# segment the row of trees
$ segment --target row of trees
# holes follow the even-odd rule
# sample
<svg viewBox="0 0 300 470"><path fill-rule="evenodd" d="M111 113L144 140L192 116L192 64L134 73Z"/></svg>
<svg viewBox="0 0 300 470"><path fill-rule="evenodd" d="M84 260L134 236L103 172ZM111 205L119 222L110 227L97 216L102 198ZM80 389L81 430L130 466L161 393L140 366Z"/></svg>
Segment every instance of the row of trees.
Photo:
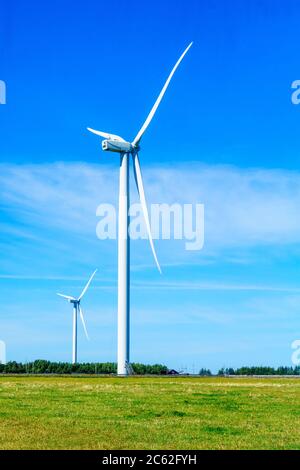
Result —
<svg viewBox="0 0 300 470"><path fill-rule="evenodd" d="M7 364L0 364L0 373L26 374L116 374L117 370L117 366L116 363L80 363L74 364L62 362L52 362L45 360L35 360L37 361L26 363L19 363L15 361L8 362ZM165 375L169 372L166 366L159 364L151 365L147 365L136 363L131 364L131 365L135 374L140 375L148 374Z"/></svg>
<svg viewBox="0 0 300 470"><path fill-rule="evenodd" d="M74 364L63 362L52 362L45 360L35 360L37 361L26 363L19 363L15 361L8 362L7 364L0 364L0 373L17 374L105 374L117 374L117 364L109 362L103 363L80 363ZM226 368L219 369L218 376L237 375L246 375L250 376L257 375L300 375L300 366L290 367L281 367L275 368L271 367L260 366L256 367ZM166 375L170 372L167 367L161 364L147 365L139 363L132 363L131 366L135 375ZM199 376L212 376L211 370L203 368L199 372Z"/></svg>
<svg viewBox="0 0 300 470"><path fill-rule="evenodd" d="M255 366L253 367L243 367L235 369L233 368L223 368L219 370L218 375L275 375L300 375L300 366L290 367L285 367L283 366L276 368L264 366Z"/></svg>

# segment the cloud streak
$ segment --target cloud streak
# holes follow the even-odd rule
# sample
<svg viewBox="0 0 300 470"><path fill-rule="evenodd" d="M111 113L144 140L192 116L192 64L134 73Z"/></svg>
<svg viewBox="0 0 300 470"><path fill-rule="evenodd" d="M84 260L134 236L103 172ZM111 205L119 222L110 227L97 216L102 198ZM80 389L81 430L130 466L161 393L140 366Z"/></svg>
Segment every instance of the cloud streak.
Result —
<svg viewBox="0 0 300 470"><path fill-rule="evenodd" d="M144 177L148 203L194 203L205 203L205 243L203 252L191 253L184 251L184 242L174 241L157 241L158 251L163 264L175 266L203 261L205 256L215 256L230 250L237 253L235 261L239 262L238 250L250 250L254 247L293 245L300 242L300 219L298 215L300 204L300 173L285 170L249 169L220 166L207 166L191 162L184 165L173 165L172 167L144 166ZM85 245L87 237L98 251L112 253L117 246L108 241L97 241L95 232L97 223L96 210L100 203L110 203L116 205L118 197L118 166L95 165L83 163L58 163L29 165L0 164L0 200L5 219L2 223L2 245L11 237L16 237L24 243L46 240L48 245L57 246L61 251L64 247L71 252L70 245ZM151 266L151 257L144 259L146 241L135 242L135 258L133 262L138 270L139 263ZM133 187L132 192L132 202L137 201L137 194ZM178 247L174 258L174 243ZM71 237L66 245L66 236Z"/></svg>

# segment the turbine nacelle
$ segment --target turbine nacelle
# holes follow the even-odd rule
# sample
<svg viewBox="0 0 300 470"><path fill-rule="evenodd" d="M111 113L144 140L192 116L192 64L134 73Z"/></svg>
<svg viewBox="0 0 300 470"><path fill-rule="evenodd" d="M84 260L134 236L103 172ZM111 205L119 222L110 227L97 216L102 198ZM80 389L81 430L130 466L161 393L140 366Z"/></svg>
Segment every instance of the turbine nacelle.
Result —
<svg viewBox="0 0 300 470"><path fill-rule="evenodd" d="M109 139L107 139L102 141L102 150L104 151L108 151L120 153L129 153L133 151L134 149L133 145L129 142L117 140Z"/></svg>
<svg viewBox="0 0 300 470"><path fill-rule="evenodd" d="M105 132L96 130L91 128L86 128L91 132L105 139L102 142L102 149L105 151L109 151L119 153L132 153L137 150L138 145L135 142L131 143L126 141L120 136Z"/></svg>

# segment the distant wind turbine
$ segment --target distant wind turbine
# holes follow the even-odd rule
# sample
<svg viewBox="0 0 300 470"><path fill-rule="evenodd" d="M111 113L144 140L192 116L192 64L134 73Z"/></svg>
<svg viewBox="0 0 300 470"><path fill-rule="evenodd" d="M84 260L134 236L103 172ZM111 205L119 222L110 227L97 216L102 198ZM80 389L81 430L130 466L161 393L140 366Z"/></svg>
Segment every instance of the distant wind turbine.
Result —
<svg viewBox="0 0 300 470"><path fill-rule="evenodd" d="M116 152L120 154L120 175L119 198L118 252L118 375L126 375L130 374L129 350L130 346L129 336L130 308L129 292L130 282L129 263L130 251L128 231L129 223L129 160L131 154L133 161L135 179L144 216L148 236L154 259L160 273L161 269L156 254L152 238L149 217L146 202L138 153L140 149L140 142L156 111L177 68L192 45L192 43L190 43L178 60L171 72L164 85L146 120L133 141L129 142L116 135L88 128L89 131L104 138L102 142L102 150L107 151Z"/></svg>
<svg viewBox="0 0 300 470"><path fill-rule="evenodd" d="M97 271L96 269L88 281L83 290L78 298L77 298L59 293L56 294L66 299L73 305L73 340L72 345L73 343L72 354L72 362L73 364L77 363L77 321L78 311L80 316L85 334L88 340L89 339L83 314L80 304L82 299L86 292L91 282Z"/></svg>

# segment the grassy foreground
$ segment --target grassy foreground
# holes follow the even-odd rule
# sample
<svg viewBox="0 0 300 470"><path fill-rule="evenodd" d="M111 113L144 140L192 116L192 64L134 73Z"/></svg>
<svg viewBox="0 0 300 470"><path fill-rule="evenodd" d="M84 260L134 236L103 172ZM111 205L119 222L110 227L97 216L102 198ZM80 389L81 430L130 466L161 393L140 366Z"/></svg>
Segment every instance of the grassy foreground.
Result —
<svg viewBox="0 0 300 470"><path fill-rule="evenodd" d="M0 377L0 449L229 449L300 449L300 380L294 379L193 378L153 377L110 378L72 377Z"/></svg>

